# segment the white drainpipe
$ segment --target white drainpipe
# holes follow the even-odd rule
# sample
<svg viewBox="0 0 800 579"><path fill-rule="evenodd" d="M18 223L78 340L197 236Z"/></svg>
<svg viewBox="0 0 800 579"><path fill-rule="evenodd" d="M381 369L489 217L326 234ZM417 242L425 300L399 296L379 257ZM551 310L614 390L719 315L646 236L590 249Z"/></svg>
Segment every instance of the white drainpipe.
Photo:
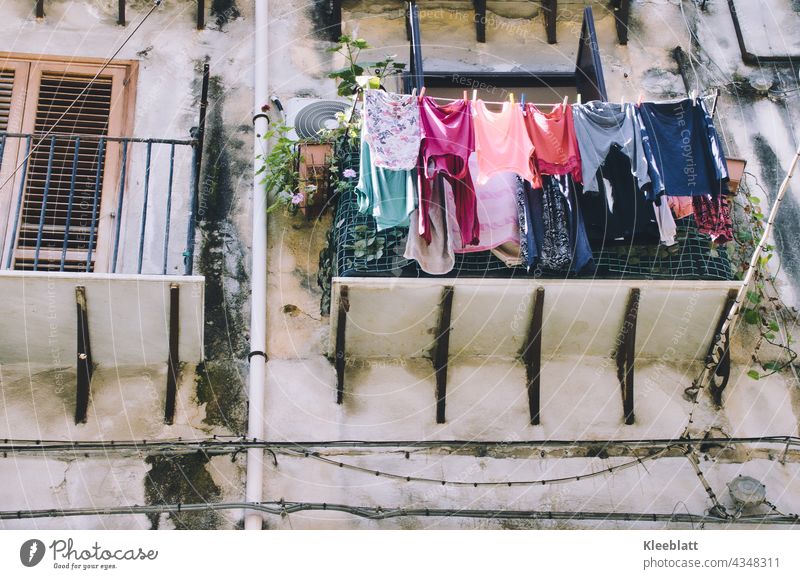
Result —
<svg viewBox="0 0 800 579"><path fill-rule="evenodd" d="M249 402L248 439L263 439L265 429L263 412L264 408L266 369L267 219L267 195L260 175L256 174L263 163L259 157L266 149L263 136L269 128L261 107L268 102L268 0L255 0L254 55L253 61L254 77L254 163L252 217L252 252L250 350L248 397ZM247 452L245 499L247 503L261 502L263 497L263 449L250 448ZM258 530L262 529L262 516L259 512L250 510L245 512L245 530Z"/></svg>

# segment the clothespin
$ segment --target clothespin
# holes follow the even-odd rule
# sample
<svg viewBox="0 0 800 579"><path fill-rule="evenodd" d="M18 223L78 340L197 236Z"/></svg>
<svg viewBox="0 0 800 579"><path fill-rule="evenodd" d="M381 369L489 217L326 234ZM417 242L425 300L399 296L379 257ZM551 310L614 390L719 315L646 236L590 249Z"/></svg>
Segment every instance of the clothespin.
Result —
<svg viewBox="0 0 800 579"><path fill-rule="evenodd" d="M565 96L562 103L562 109L565 110L568 104L568 95L565 95Z"/></svg>
<svg viewBox="0 0 800 579"><path fill-rule="evenodd" d="M468 100L468 94L467 90L464 90L463 93L463 100L466 101Z"/></svg>
<svg viewBox="0 0 800 579"><path fill-rule="evenodd" d="M620 99L620 102L621 108L624 108L625 99L624 94L623 94Z"/></svg>
<svg viewBox="0 0 800 579"><path fill-rule="evenodd" d="M582 98L581 93L578 93L577 96L577 103L578 105L582 104Z"/></svg>
<svg viewBox="0 0 800 579"><path fill-rule="evenodd" d="M424 98L426 90L426 87L424 86L422 87L421 87L419 95L419 101L422 101L423 97Z"/></svg>
<svg viewBox="0 0 800 579"><path fill-rule="evenodd" d="M694 89L690 91L690 98L692 102L693 105L695 105L697 96L696 89L695 91Z"/></svg>
<svg viewBox="0 0 800 579"><path fill-rule="evenodd" d="M524 109L525 101L525 93L521 93L520 98L520 104L523 109Z"/></svg>
<svg viewBox="0 0 800 579"><path fill-rule="evenodd" d="M513 92L510 92L509 95L509 101L513 106L514 102L514 96Z"/></svg>
<svg viewBox="0 0 800 579"><path fill-rule="evenodd" d="M643 98L643 93L640 92L638 96L637 103L637 107L641 105Z"/></svg>
<svg viewBox="0 0 800 579"><path fill-rule="evenodd" d="M411 95L413 97L415 97L417 92L417 90L415 86L412 90Z"/></svg>

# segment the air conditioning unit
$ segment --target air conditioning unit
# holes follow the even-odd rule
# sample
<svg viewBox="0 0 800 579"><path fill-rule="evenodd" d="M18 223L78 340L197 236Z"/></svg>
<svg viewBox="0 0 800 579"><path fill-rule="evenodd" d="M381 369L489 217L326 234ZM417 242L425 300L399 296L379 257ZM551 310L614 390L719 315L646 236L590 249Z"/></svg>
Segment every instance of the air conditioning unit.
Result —
<svg viewBox="0 0 800 579"><path fill-rule="evenodd" d="M293 128L288 136L296 140L305 139L312 140L319 137L319 132L324 129L335 129L338 123L336 117L337 113L348 112L352 109L353 103L347 100L332 100L309 98L293 98L288 101L285 107L286 124Z"/></svg>

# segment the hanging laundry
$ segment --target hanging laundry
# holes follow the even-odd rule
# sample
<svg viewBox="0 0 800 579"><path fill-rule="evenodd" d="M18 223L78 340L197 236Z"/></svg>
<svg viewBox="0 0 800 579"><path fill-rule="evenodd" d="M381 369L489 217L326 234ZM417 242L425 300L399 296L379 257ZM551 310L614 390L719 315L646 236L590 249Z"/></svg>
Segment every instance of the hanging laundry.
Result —
<svg viewBox="0 0 800 579"><path fill-rule="evenodd" d="M659 234L658 225L654 213L653 203L646 200L639 190L637 180L631 169L631 160L618 144L612 144L598 172L598 183L600 191L588 194L582 204L588 232L591 239L607 241L630 241L634 239L640 241L655 240Z"/></svg>
<svg viewBox="0 0 800 579"><path fill-rule="evenodd" d="M367 137L366 129L362 127L362 136L360 150L359 180L356 186L356 192L359 212L372 215L376 221L377 229L381 230L397 226L408 226L408 216L414 210L417 196L417 180L416 169L408 170L393 170L376 167L372 164L371 150Z"/></svg>
<svg viewBox="0 0 800 579"><path fill-rule="evenodd" d="M531 207L529 195L533 195L531 185L516 175L516 196L520 236L520 257L521 263L529 272L533 269L537 261L539 254L533 229Z"/></svg>
<svg viewBox="0 0 800 579"><path fill-rule="evenodd" d="M411 215L409 233L404 254L404 258L416 260L422 270L428 274L441 275L449 272L454 268L455 259L453 248L453 241L448 230L448 214L452 219L454 210L451 186L440 177L438 186L434 188L431 194L430 217L429 225L431 236L431 243L425 242L419 234L417 210Z"/></svg>
<svg viewBox="0 0 800 579"><path fill-rule="evenodd" d="M509 102L503 103L501 112L496 113L488 110L484 101L479 100L474 103L474 120L475 144L479 171L476 178L479 185L487 183L492 176L500 172L509 172L517 174L536 185L540 182L533 169L532 158L534 148L527 131L521 107Z"/></svg>
<svg viewBox="0 0 800 579"><path fill-rule="evenodd" d="M676 219L681 219L693 215L694 210L693 199L689 197L677 197L668 195L666 198L669 206L672 210Z"/></svg>
<svg viewBox="0 0 800 579"><path fill-rule="evenodd" d="M733 231L728 198L724 195L699 195L692 198L694 209L695 220L700 233L708 234L713 242L720 244L729 242L733 240Z"/></svg>
<svg viewBox="0 0 800 579"><path fill-rule="evenodd" d="M538 264L544 269L556 272L564 272L568 271L572 258L572 250L570 245L569 224L567 202L556 177L544 175L542 179L542 189L533 189L529 195L534 233L539 253Z"/></svg>
<svg viewBox="0 0 800 579"><path fill-rule="evenodd" d="M571 175L553 176L558 183L562 193L566 197L567 201L570 244L572 251L570 271L574 273L580 273L586 268L593 263L592 251L585 228L581 208L579 204L584 197L580 185L575 183Z"/></svg>
<svg viewBox="0 0 800 579"><path fill-rule="evenodd" d="M480 230L476 209L476 201L473 183L468 167L469 156L475 149L472 112L470 102L465 100L457 101L440 106L429 97L423 97L419 103L421 132L422 136L418 168L419 176L419 231L422 238L430 243L429 212L434 176L441 174L446 178L452 187L463 246L478 243Z"/></svg>
<svg viewBox="0 0 800 579"><path fill-rule="evenodd" d="M451 238L456 240L455 251L459 253L475 252L490 250L504 244L511 242L519 244L519 225L516 198L516 177L514 173L504 172L495 174L484 184L475 186L475 194L477 202L477 213L480 226L479 240L477 245L466 246L459 242L460 232L458 228L458 223L451 223L450 228ZM469 172L474 175L477 171L477 159L474 153L469 158Z"/></svg>
<svg viewBox="0 0 800 579"><path fill-rule="evenodd" d="M647 160L644 154L641 139L641 134L633 104L627 103L623 105L598 101L592 101L585 104L572 104L573 120L580 153L584 191L599 191L597 172L606 159L607 154L613 145L617 145L622 153L627 156L631 164L631 174L637 178L637 188L646 192L650 185Z"/></svg>
<svg viewBox="0 0 800 579"><path fill-rule="evenodd" d="M525 107L525 124L534 148L535 165L539 173L552 175L571 174L576 182L581 183L582 179L580 153L573 122L572 108L561 104L555 105L549 113L542 112L533 103L527 103Z"/></svg>
<svg viewBox="0 0 800 579"><path fill-rule="evenodd" d="M728 172L723 150L712 121L702 101L696 103L692 98L679 101L660 103L642 103L639 107L638 116L648 138L647 155L653 178L653 195L688 196L728 194Z"/></svg>
<svg viewBox="0 0 800 579"><path fill-rule="evenodd" d="M418 160L421 138L418 102L416 96L390 93L375 89L367 89L364 94L364 116L368 141L371 151L373 166L395 170L410 170L415 168Z"/></svg>

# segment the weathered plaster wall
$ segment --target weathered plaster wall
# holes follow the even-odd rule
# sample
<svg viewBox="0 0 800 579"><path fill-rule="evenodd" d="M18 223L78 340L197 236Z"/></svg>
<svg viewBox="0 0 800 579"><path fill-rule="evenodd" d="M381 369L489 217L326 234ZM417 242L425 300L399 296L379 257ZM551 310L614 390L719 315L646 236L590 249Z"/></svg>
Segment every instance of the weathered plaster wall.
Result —
<svg viewBox="0 0 800 579"><path fill-rule="evenodd" d="M351 362L347 365L345 404L335 405L335 372L324 354L329 347L328 317L317 320L319 292L313 283L329 217L310 223L276 214L269 219L269 355L266 414L267 438L289 440L416 440L423 439L510 440L678 436L686 425L691 405L682 395L699 371L699 366L637 364L636 425L623 427L619 389L611 360L582 356L548 361L543 370L542 426L529 426L523 367L510 361L485 358L450 362L446 425L435 424L435 381L429 360L383 359ZM426 70L572 70L576 57L583 4L593 5L609 98L664 100L686 94L670 50L679 45L689 52L695 34L705 49L695 57L700 92L722 86L718 117L729 154L747 158L748 169L773 196L795 146L793 131L796 99L778 103L733 92L733 73L746 78L760 71L742 64L725 2L709 0L707 13L698 14L685 2L685 18L675 1L633 2L629 46L618 45L614 20L605 2L560 3L557 46L546 45L542 18L518 19L539 11L538 3L490 2L486 44L476 44L470 3L432 2L421 3L422 36ZM374 506L606 510L670 512L677 508L703 513L711 504L686 458L673 458L595 480L559 486L515 489L456 488L391 480L332 466L306 457L279 455L277 468L268 461L264 498ZM326 450L331 459L396 474L460 480L535 479L607 468L609 460L584 458L560 460L536 456L477 456L471 451L418 451L405 458L403 451ZM724 409L718 412L704 395L694 413L693 431L700 433L713 426L730 435L797 434L800 403L796 381L788 374L754 382L746 374L755 336L747 334L738 345ZM325 73L341 65L323 51L329 45L317 4L301 7L272 3L271 90L284 101L294 96L335 97L334 88ZM375 48L363 57L369 61L391 53L406 61L408 52L400 2L345 2L345 32L364 38ZM761 479L783 511L797 510L796 464L744 459L742 453L703 462L702 468L723 504L730 506L724 484L740 473ZM267 524L281 528L377 528L592 527L592 523L522 525L464 519L396 519L374 523L343 514L314 512L267 519ZM792 238L795 224L789 215L779 223L778 237ZM794 282L789 274L781 277L783 296L794 304ZM790 260L788 243L783 246L782 260ZM778 353L761 351L766 359ZM709 57L725 69L723 75Z"/></svg>
<svg viewBox="0 0 800 579"><path fill-rule="evenodd" d="M144 367L98 368L93 377L88 423L74 425L75 369L70 365L60 371L2 365L2 407L0 433L2 438L99 440L192 438L245 432L246 404L242 390L246 377L247 330L243 320L248 317L249 215L252 162L251 130L253 1L247 0L216 0L208 5L207 29L195 30L196 1L166 0L119 52L119 58L139 61L134 136L186 139L197 125L202 65L209 63L211 78L194 273L206 277L205 362L199 370L184 365L180 376L174 425L163 424L166 381L166 359ZM183 458L97 458L55 457L51 460L11 457L1 459L0 509L116 505L239 499L243 491L242 460ZM51 0L45 3L46 18L36 21L31 2L4 2L0 22L0 51L105 58L113 53L153 4L148 1L127 2L128 27L116 26L117 1ZM3 522L1 528L231 528L242 514L230 512L168 517L100 517ZM169 148L154 147L144 273L160 273ZM121 271L135 271L144 177L144 149L140 146L131 158L121 245ZM172 225L168 273L182 274L189 197L190 157L177 150L172 205Z"/></svg>

